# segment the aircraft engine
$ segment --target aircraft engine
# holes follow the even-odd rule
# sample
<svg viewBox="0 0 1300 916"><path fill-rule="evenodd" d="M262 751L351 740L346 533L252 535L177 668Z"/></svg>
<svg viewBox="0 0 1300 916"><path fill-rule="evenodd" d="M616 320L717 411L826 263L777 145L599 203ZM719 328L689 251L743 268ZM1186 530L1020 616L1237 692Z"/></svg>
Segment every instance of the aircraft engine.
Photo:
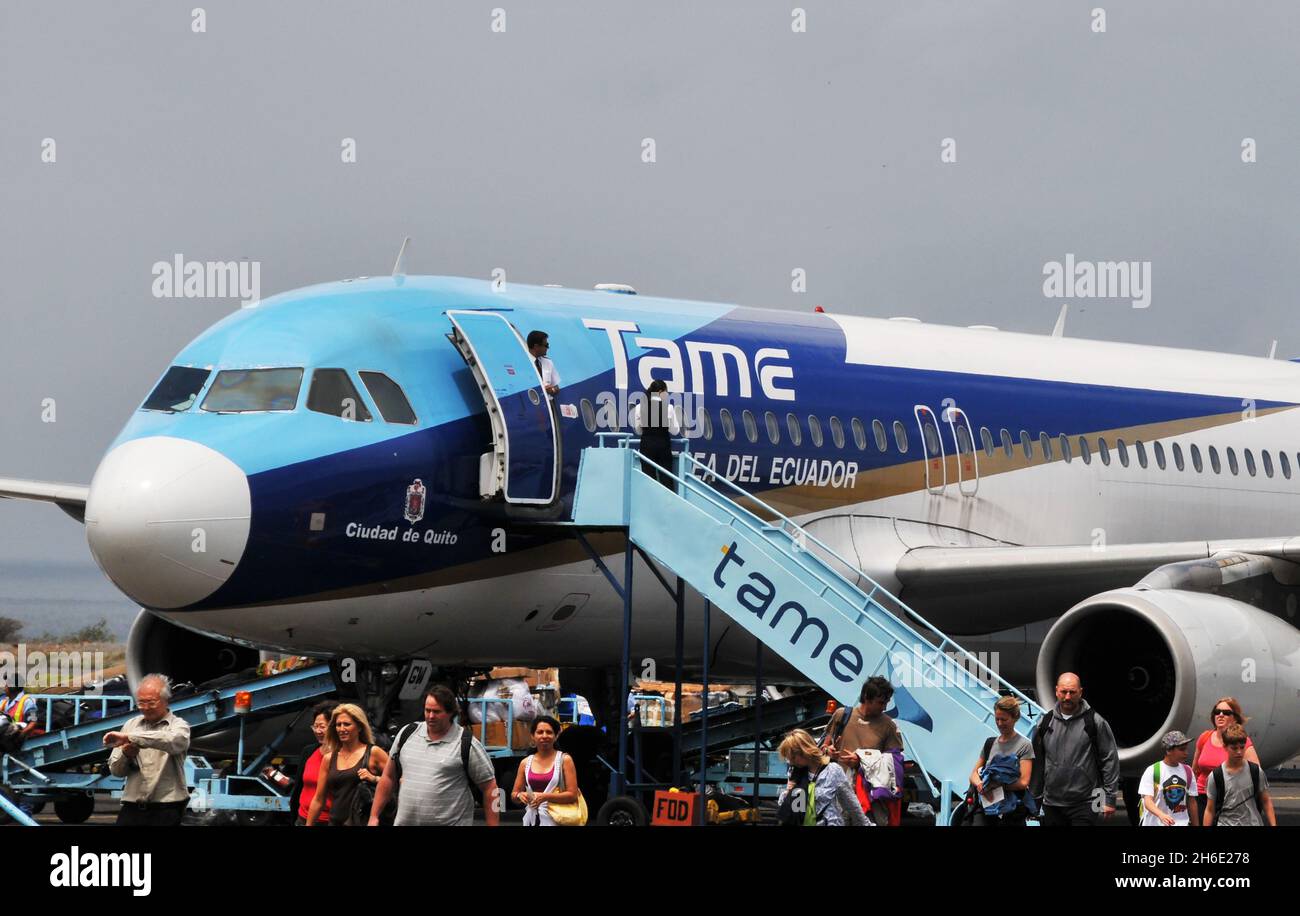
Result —
<svg viewBox="0 0 1300 916"><path fill-rule="evenodd" d="M1073 671L1081 677L1085 698L1111 724L1120 748L1121 768L1126 776L1135 775L1161 755L1160 736L1172 729L1179 729L1194 739L1209 726L1208 715L1215 700L1226 695L1238 698L1249 718L1248 730L1266 768L1291 757L1300 747L1300 631L1284 619L1230 597L1186 590L1132 587L1100 593L1074 606L1055 623L1041 645L1035 680L1044 705L1054 702L1054 684L1060 672Z"/></svg>
<svg viewBox="0 0 1300 916"><path fill-rule="evenodd" d="M258 665L260 656L258 651L184 629L146 610L141 610L133 624L128 637L126 656L128 680L133 690L140 678L149 673L165 673L175 682L190 682L199 684Z"/></svg>

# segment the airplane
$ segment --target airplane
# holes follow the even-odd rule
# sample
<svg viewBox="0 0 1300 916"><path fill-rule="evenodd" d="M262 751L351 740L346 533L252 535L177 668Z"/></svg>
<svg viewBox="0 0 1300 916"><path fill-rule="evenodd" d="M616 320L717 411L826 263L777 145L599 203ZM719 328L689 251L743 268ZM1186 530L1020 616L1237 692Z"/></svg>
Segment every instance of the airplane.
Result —
<svg viewBox="0 0 1300 916"><path fill-rule="evenodd" d="M1300 635L1296 628L1300 549L1300 366L1290 361L1082 339L967 327L649 297L617 285L589 290L406 274L400 258L392 276L346 280L285 292L230 314L184 347L128 419L87 486L0 478L0 496L50 501L84 522L88 545L103 573L142 609L127 643L131 678L156 669L196 682L248 665L259 649L377 665L419 658L451 671L519 664L612 672L620 651L623 604L562 522L571 513L580 452L626 426L630 401L659 377L684 407L686 447L711 469L795 520L1008 677L1050 703L1057 673L1072 669L1116 732L1124 774L1136 775L1170 728L1199 734L1217 697L1241 699L1262 761L1270 766L1300 751ZM674 653L674 605L648 574L635 576L634 655L666 670ZM507 367L522 419L505 426L468 365L483 335L515 340L519 361ZM756 643L714 609L708 657L715 682L753 674ZM547 332L562 388L549 403L522 340L532 329ZM703 663L703 601L688 601L685 667L696 674ZM610 561L625 549L620 532L592 533L596 552ZM800 674L772 658L765 676L797 682Z"/></svg>

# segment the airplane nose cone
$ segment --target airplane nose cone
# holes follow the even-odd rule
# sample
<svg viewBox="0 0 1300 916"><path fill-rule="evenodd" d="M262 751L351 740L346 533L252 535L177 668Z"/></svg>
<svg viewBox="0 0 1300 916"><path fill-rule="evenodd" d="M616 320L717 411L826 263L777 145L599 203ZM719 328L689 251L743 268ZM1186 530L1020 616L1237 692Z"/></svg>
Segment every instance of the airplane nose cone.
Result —
<svg viewBox="0 0 1300 916"><path fill-rule="evenodd" d="M196 442L168 437L148 437L121 444L104 458L93 477L86 506L85 527L90 550L103 571L123 592L145 607L161 609L185 607L211 595L232 575L246 547L250 524L250 492L246 476L234 463L215 450Z"/></svg>

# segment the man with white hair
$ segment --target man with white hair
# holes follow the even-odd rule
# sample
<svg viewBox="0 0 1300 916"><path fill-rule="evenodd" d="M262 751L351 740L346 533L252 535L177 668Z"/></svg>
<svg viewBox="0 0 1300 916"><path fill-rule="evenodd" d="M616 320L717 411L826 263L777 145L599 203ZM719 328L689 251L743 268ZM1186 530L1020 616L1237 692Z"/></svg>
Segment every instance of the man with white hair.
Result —
<svg viewBox="0 0 1300 916"><path fill-rule="evenodd" d="M110 732L104 736L104 745L113 748L109 761L109 769L114 776L125 777L126 782L117 824L125 826L179 826L189 799L185 771L185 760L190 742L189 724L170 711L168 705L171 695L169 678L160 674L150 674L142 678L136 690L137 705L141 714L128 720L122 730Z"/></svg>

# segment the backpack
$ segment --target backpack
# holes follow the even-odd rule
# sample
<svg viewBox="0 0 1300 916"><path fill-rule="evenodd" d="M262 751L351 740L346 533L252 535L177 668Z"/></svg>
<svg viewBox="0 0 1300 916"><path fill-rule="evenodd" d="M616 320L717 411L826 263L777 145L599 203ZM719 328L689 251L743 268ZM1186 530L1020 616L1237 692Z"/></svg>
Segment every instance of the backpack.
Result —
<svg viewBox="0 0 1300 916"><path fill-rule="evenodd" d="M837 727L834 718L828 727L831 739L831 744L836 745L842 737L846 729L853 710L853 706L840 707L844 714L840 717Z"/></svg>
<svg viewBox="0 0 1300 916"><path fill-rule="evenodd" d="M1223 809L1222 804L1226 795L1226 779L1224 773L1225 763L1214 769L1211 774L1217 793L1216 811L1211 826L1218 826L1219 818ZM1259 794L1260 786L1260 769L1258 765L1250 761L1246 761L1251 776L1252 786L1252 795L1257 810L1264 821L1264 810L1262 801Z"/></svg>
<svg viewBox="0 0 1300 916"><path fill-rule="evenodd" d="M468 727L462 726L460 756L463 770L475 804L479 806L483 805L483 792L470 776L469 761L473 738L472 732ZM390 755L394 762L395 768L395 774L400 784L401 772L400 751L408 739L426 723L422 721L405 725L399 732L393 743Z"/></svg>
<svg viewBox="0 0 1300 916"><path fill-rule="evenodd" d="M1035 755L1033 771L1031 777L1031 793L1040 798L1045 792L1045 781L1046 761L1044 755L1044 746L1045 736L1055 718L1055 710L1048 710L1034 731L1031 740ZM1084 730L1093 748L1099 787L1104 787L1105 781L1102 758L1097 743L1098 731L1096 723L1096 711L1090 707L1083 712ZM1036 787L1039 791L1033 792Z"/></svg>
<svg viewBox="0 0 1300 916"><path fill-rule="evenodd" d="M777 817L778 823L782 826L804 826L809 805L814 802L808 789L812 783L807 768L800 767L792 769L791 778L795 785L785 796L778 807ZM804 799L797 807L795 801L796 797Z"/></svg>

